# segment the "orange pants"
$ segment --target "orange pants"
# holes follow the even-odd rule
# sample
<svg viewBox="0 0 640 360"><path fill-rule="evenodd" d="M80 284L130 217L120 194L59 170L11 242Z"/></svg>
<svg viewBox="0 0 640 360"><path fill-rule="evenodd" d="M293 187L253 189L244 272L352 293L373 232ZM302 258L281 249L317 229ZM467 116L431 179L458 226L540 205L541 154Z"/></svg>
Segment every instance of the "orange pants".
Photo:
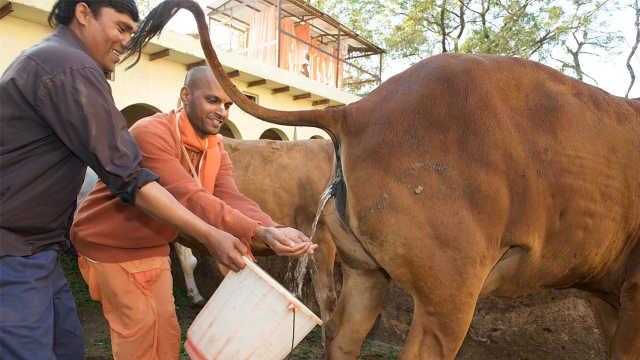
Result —
<svg viewBox="0 0 640 360"><path fill-rule="evenodd" d="M181 338L179 325L177 320L172 289L172 279L168 257L157 257L118 263L101 263L79 256L78 263L83 277L88 285L91 298L102 303L103 313L109 325L114 359L131 360L153 360L178 359Z"/></svg>

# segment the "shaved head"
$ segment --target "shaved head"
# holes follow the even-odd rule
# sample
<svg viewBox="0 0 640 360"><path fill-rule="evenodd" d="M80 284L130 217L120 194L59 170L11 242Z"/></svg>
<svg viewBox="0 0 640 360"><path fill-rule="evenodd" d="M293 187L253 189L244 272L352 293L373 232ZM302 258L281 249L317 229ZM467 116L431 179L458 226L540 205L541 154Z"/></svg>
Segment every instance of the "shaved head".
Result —
<svg viewBox="0 0 640 360"><path fill-rule="evenodd" d="M210 135L214 135L219 132L221 127L228 117L228 111L233 102L226 94L208 66L199 66L193 68L188 71L185 77L184 85L181 90L180 97L185 111L189 120L197 134L202 138Z"/></svg>
<svg viewBox="0 0 640 360"><path fill-rule="evenodd" d="M208 66L198 66L189 70L185 76L184 85L186 87L193 91L211 83L212 81L215 85L220 86L212 71Z"/></svg>

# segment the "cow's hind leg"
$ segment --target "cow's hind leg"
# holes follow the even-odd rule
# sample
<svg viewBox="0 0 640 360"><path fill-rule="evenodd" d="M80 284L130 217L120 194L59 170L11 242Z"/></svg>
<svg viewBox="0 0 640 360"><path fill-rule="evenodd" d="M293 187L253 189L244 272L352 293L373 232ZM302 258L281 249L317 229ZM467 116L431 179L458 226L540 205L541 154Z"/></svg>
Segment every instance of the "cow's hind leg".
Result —
<svg viewBox="0 0 640 360"><path fill-rule="evenodd" d="M414 311L411 325L400 358L405 360L414 359L454 359L468 331L474 312L476 304L489 273L500 257L500 252L489 246L480 229L471 225L467 229L459 225L453 231L444 226L437 232L433 231L430 237L410 252L398 252L387 257L392 260L381 264L390 276L395 281L412 296L414 303ZM396 247L407 249L410 245Z"/></svg>
<svg viewBox="0 0 640 360"><path fill-rule="evenodd" d="M618 322L618 310L604 300L596 296L590 296L589 302L593 311L595 319L604 339L605 346L608 346L611 342L614 336Z"/></svg>
<svg viewBox="0 0 640 360"><path fill-rule="evenodd" d="M470 273L462 278L447 275L453 274L460 275L449 269L451 271L442 271L438 274L419 274L424 281L417 288L405 287L412 295L414 302L414 311L410 329L400 359L454 359L462 343L470 325L480 291L478 284L482 284L482 278ZM433 284L433 280L441 282L438 286L431 286L422 284Z"/></svg>
<svg viewBox="0 0 640 360"><path fill-rule="evenodd" d="M327 340L327 358L332 360L343 359L356 359L360 351L360 346L373 325L375 320L381 309L383 295L388 286L389 280L387 275L381 269L355 269L342 262L343 283L336 310L326 328Z"/></svg>
<svg viewBox="0 0 640 360"><path fill-rule="evenodd" d="M640 261L634 259L640 259L640 244L635 247L629 257L630 261L636 261L627 267L625 279L621 290L620 299L620 308L618 313L619 319L615 334L610 345L610 357L615 360L636 360L640 359Z"/></svg>
<svg viewBox="0 0 640 360"><path fill-rule="evenodd" d="M334 277L334 266L336 254L336 248L331 239L330 233L324 228L319 228L316 234L317 238L318 247L313 254L315 262L317 266L311 274L313 284L317 302L318 302L323 322L328 321L335 309L337 300Z"/></svg>

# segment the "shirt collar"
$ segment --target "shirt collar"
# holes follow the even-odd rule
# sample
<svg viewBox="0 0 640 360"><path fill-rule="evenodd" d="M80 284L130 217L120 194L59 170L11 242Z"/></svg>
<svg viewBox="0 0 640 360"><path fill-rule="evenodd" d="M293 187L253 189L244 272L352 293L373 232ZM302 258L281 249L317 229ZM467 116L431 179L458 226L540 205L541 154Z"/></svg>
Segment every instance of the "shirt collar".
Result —
<svg viewBox="0 0 640 360"><path fill-rule="evenodd" d="M59 41L63 43L68 46L76 48L84 52L89 55L85 45L75 33L67 26L59 24L56 28L54 32L51 36L52 41Z"/></svg>

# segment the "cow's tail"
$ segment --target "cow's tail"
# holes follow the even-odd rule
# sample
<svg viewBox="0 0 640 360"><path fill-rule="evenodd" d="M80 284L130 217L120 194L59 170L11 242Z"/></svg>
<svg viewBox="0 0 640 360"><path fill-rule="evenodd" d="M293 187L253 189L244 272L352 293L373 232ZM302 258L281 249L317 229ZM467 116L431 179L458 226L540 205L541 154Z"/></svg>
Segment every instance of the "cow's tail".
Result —
<svg viewBox="0 0 640 360"><path fill-rule="evenodd" d="M200 6L192 0L166 0L154 8L141 23L130 43L129 51L125 59L133 56L137 57L130 67L134 65L139 61L143 47L156 35L157 35L177 11L182 8L191 12L194 16L197 24L201 45L208 63L222 87L232 100L244 111L256 117L265 121L282 125L299 126L308 126L321 128L328 132L335 142L339 141L339 122L345 115L345 107L319 110L291 111L279 111L262 107L251 101L239 91L226 74L211 44L208 27L206 23L205 16Z"/></svg>

